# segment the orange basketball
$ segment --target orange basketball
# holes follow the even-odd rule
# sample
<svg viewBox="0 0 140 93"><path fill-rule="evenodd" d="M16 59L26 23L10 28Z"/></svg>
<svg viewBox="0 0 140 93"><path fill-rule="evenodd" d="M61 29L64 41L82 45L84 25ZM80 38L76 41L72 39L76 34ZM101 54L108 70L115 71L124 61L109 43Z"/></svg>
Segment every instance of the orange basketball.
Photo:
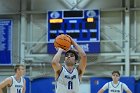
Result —
<svg viewBox="0 0 140 93"><path fill-rule="evenodd" d="M62 35L59 35L55 38L54 45L56 48L61 48L67 51L68 50L69 50L71 45L71 41L70 37L66 36L68 35L60 34Z"/></svg>

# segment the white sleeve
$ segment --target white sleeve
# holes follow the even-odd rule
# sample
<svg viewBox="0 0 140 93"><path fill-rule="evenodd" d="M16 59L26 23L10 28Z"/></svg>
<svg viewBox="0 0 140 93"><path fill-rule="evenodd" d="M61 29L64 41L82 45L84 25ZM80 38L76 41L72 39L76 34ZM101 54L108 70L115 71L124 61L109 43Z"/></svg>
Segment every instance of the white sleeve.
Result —
<svg viewBox="0 0 140 93"><path fill-rule="evenodd" d="M102 88L105 92L106 88L107 90L108 88L109 83L106 83Z"/></svg>
<svg viewBox="0 0 140 93"><path fill-rule="evenodd" d="M129 89L127 85L124 83L122 83L122 88L126 91Z"/></svg>

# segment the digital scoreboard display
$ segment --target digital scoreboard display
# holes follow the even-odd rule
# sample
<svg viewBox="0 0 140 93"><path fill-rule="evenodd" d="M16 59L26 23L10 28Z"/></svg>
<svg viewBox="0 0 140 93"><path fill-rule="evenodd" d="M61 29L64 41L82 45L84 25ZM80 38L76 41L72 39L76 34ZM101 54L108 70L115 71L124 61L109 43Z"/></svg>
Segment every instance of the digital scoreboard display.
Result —
<svg viewBox="0 0 140 93"><path fill-rule="evenodd" d="M55 48L54 47L53 43L56 37L61 34L67 34L71 36L85 51L85 52L90 53L99 53L100 51L100 11L98 10L74 10L70 11L48 11L48 16L47 14L48 20L47 19L48 27L48 39L47 37L48 45L48 53L50 53L51 54L56 52Z"/></svg>

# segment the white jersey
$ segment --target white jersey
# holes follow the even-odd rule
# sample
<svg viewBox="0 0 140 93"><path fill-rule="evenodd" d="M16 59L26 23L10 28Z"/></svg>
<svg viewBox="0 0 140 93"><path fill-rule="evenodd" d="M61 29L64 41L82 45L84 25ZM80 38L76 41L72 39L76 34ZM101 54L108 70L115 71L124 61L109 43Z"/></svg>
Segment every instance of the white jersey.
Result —
<svg viewBox="0 0 140 93"><path fill-rule="evenodd" d="M128 89L127 85L121 82L119 82L116 84L112 83L114 82L112 81L107 83L101 88L104 90L108 89L108 93L123 93L123 90L128 90Z"/></svg>
<svg viewBox="0 0 140 93"><path fill-rule="evenodd" d="M20 81L19 82L17 81L16 80L14 76L11 76L12 82L11 86L7 88L7 93L22 93L23 88L24 84L24 78L21 77Z"/></svg>
<svg viewBox="0 0 140 93"><path fill-rule="evenodd" d="M58 77L56 81L56 93L78 93L79 89L80 79L79 81L78 71L75 67L72 72L69 72L66 68L62 66L62 69L59 76Z"/></svg>

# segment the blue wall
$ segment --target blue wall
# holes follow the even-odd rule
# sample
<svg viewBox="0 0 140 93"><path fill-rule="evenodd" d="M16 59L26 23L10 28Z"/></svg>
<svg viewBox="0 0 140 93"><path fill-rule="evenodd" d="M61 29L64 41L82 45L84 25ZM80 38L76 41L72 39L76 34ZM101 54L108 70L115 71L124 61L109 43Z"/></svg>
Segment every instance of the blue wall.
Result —
<svg viewBox="0 0 140 93"><path fill-rule="evenodd" d="M137 80L135 83L135 93L140 93L140 80Z"/></svg>
<svg viewBox="0 0 140 93"><path fill-rule="evenodd" d="M54 78L50 77L45 77L43 78L38 78L31 81L31 93L54 93L55 88L55 84L52 82L54 82Z"/></svg>
<svg viewBox="0 0 140 93"><path fill-rule="evenodd" d="M31 90L30 86L31 88L31 83L29 78L28 77L24 77L26 81L26 89L25 93L30 93L30 88Z"/></svg>

